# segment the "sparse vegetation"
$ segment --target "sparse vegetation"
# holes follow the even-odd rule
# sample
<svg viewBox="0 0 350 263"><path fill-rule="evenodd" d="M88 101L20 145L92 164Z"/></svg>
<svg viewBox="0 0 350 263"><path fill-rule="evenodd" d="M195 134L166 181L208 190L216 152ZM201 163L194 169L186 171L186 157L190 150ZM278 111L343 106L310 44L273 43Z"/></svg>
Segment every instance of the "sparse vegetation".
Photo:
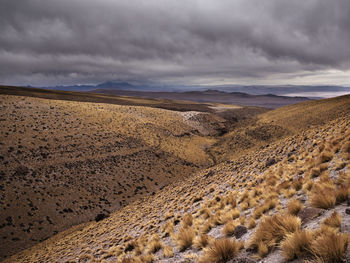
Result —
<svg viewBox="0 0 350 263"><path fill-rule="evenodd" d="M110 214L108 219L80 225L61 233L39 245L11 257L4 262L50 262L54 257L68 260L119 262L160 262L164 261L223 262L231 260L247 260L265 257L267 262L281 253L286 260L294 259L321 262L337 262L343 258L349 241L347 226L348 222L343 207L349 196L350 174L349 153L346 146L350 138L350 115L344 113L350 111L349 99L332 99L328 101L306 103L301 109L298 105L271 111L247 120L242 127L236 123L233 131L219 137L212 135L202 135L192 123L224 122L219 113L195 113L167 111L141 106L127 106L70 102L45 101L30 99L31 107L46 104L50 106L44 119L38 107L38 123L45 123L46 131L56 133L51 114L71 113L63 118L67 125L75 126L73 137L57 137L57 142L39 135L34 141L30 136L24 135L29 144L22 140L8 145L6 141L0 151L0 162L4 162L18 150L26 153L28 147L35 157L42 153L47 164L41 171L32 164L13 167L4 166L5 172L0 172L0 187L6 187L8 195L0 197L5 212L14 210L10 201L26 191L29 198L23 202L33 225L27 224L26 218L8 214L0 223L0 236L6 244L19 242L21 232L32 234L55 226L61 222L53 214L57 212L65 220L83 217L91 212ZM37 219L41 199L56 200L47 217ZM88 185L92 188L79 198L73 190L67 200L68 183ZM89 185L90 175L83 169L86 165L85 156L90 152L92 157L88 166L96 181ZM104 172L112 167L125 177L104 177ZM141 162L150 164L139 173L134 170L133 162ZM17 112L13 116L18 116L17 99L12 98L6 105ZM87 128L80 136L89 139L80 143L77 136L82 126ZM305 109L324 112L315 119ZM54 169L58 162L64 167L61 174ZM15 156L25 165L27 160L19 154ZM217 158L217 165L212 165L209 156ZM76 172L76 177L68 177L67 170ZM247 240L246 250L240 251L243 246L242 240ZM11 119L19 132L19 122ZM203 160L211 168L203 170ZM52 191L57 187L62 187L65 191ZM14 182L25 182L24 187ZM30 145L42 146L39 150ZM52 173L47 172L47 167L51 167ZM63 159L71 156L68 163ZM214 116L219 117L215 121L210 118ZM51 105L56 110L49 112ZM81 156L74 157L80 150ZM33 129L39 125L33 122ZM58 173L63 175L62 183ZM196 121L203 117L205 121ZM30 101L24 98L23 103ZM60 117L57 124L62 122Z"/></svg>
<svg viewBox="0 0 350 263"><path fill-rule="evenodd" d="M225 238L223 239L219 239L214 241L208 249L206 249L203 258L200 259L199 262L215 263L226 262L234 258L241 246L238 242L235 241L230 239Z"/></svg>
<svg viewBox="0 0 350 263"><path fill-rule="evenodd" d="M287 208L287 210L289 214L293 215L297 215L300 210L301 210L303 206L301 202L299 202L301 201L297 199L293 199L288 203Z"/></svg>
<svg viewBox="0 0 350 263"><path fill-rule="evenodd" d="M313 235L311 231L307 230L298 230L294 232L286 235L285 239L282 241L280 246L282 250L283 255L286 260L291 260L295 258L302 258L309 254L311 250L311 247L313 239Z"/></svg>
<svg viewBox="0 0 350 263"><path fill-rule="evenodd" d="M332 231L325 231L320 234L312 244L312 248L311 249L312 253L317 261L322 262L327 262L332 263L341 262L344 258L344 253L346 250L349 243L349 234L344 234L336 233Z"/></svg>
<svg viewBox="0 0 350 263"><path fill-rule="evenodd" d="M274 216L262 218L253 236L249 243L249 246L257 248L263 244L265 244L269 249L279 244L287 235L295 232L300 229L301 225L300 218L287 214L275 214Z"/></svg>
<svg viewBox="0 0 350 263"><path fill-rule="evenodd" d="M195 233L192 228L188 227L186 227L180 229L176 237L176 241L179 249L181 251L183 251L192 246L194 237L195 237Z"/></svg>

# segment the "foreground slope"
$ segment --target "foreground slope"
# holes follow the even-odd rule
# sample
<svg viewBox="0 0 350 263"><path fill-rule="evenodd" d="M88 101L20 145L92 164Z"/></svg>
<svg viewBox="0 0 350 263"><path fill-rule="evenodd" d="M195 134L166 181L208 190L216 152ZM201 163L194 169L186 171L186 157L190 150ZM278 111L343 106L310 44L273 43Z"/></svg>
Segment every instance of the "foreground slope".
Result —
<svg viewBox="0 0 350 263"><path fill-rule="evenodd" d="M299 121L291 115L285 116L296 121L290 125L300 125L297 133L268 144L255 151L196 173L186 179L165 187L153 196L142 198L118 211L103 221L86 223L59 234L48 240L10 258L4 262L67 262L198 262L225 262L232 258L246 262L252 262L264 257L266 262L281 262L295 258L307 259L322 262L339 262L346 253L349 240L349 217L346 213L350 182L350 108L350 96L330 100L319 102L320 108L312 106L314 111L322 111L328 104L328 109L335 107L316 122L311 119L311 128L303 118ZM296 114L301 114L303 110L299 108ZM281 114L289 109L281 108Z"/></svg>
<svg viewBox="0 0 350 263"><path fill-rule="evenodd" d="M168 183L182 178L200 168L213 164L212 158L205 151L215 140L208 135L215 135L225 120L217 116L207 114L203 115L210 123L201 124L181 112L142 106L133 106L61 100L52 100L20 96L0 95L0 139L0 202L1 206L0 221L0 256L5 256L43 240L73 225L92 220L100 213L107 214L142 196L151 194ZM193 115L202 116L199 111Z"/></svg>
<svg viewBox="0 0 350 263"><path fill-rule="evenodd" d="M159 100L70 92L53 91L16 87L0 87L0 143L1 147L0 152L0 259L11 255L46 239L74 225L100 218L143 196L150 195L173 181L189 176L195 171L215 164L217 159L211 148L222 135L267 110L259 108L217 104L204 104L181 101Z"/></svg>

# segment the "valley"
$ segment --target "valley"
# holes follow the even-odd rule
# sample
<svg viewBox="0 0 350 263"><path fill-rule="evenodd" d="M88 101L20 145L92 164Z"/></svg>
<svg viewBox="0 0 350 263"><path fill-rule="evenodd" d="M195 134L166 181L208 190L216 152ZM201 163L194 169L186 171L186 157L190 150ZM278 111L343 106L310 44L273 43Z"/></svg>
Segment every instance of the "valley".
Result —
<svg viewBox="0 0 350 263"><path fill-rule="evenodd" d="M2 244L0 251L2 258L9 257L3 262L49 262L55 259L62 262L212 262L206 251L218 240L234 235L234 229L240 225L249 229L247 235L238 237L236 255L252 261L256 252L261 257L276 257L281 261L283 255L269 247L266 253L247 240L253 237L253 231L265 217L260 215L272 216L287 210L289 200L298 199L305 208L315 206L311 201L316 190L326 182L333 185L331 189L346 188L346 197L321 213L328 217L332 211L338 211L343 218L341 232L348 232L344 204L349 192L349 128L350 96L304 102L271 110L257 107L236 106L214 103L202 103L90 94L59 91L29 90L21 88L0 87L1 123L1 172L0 177L1 197L0 239ZM182 247L181 234L186 229L193 234L189 246ZM271 201L275 202L272 207L259 213L257 207ZM333 155L325 162L317 161L324 151ZM261 191L266 188L272 193L264 197ZM300 187L293 187L301 177ZM314 219L315 227L319 225L320 219ZM316 176L312 175L318 168L321 172ZM160 248L149 248L154 242ZM208 239L200 246L200 238Z"/></svg>

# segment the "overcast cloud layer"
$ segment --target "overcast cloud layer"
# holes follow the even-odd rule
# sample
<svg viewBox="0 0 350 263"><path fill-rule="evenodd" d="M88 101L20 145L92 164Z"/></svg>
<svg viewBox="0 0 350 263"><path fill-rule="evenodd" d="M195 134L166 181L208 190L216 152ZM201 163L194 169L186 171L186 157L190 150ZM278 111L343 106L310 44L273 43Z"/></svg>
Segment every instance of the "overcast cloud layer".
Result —
<svg viewBox="0 0 350 263"><path fill-rule="evenodd" d="M28 0L24 1L0 0L0 84L11 84L53 85L57 84L96 83L108 80L135 80L141 82L149 82L195 84L218 84L231 83L254 84L331 84L350 85L350 0L344 0L196 0L113 0Z"/></svg>

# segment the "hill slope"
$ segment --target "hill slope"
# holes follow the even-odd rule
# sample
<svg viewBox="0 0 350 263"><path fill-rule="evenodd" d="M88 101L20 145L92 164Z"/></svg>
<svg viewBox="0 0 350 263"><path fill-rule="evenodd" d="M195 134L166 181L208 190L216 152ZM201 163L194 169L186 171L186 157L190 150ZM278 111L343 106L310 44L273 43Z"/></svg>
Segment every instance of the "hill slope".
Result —
<svg viewBox="0 0 350 263"><path fill-rule="evenodd" d="M92 220L99 214L108 214L145 195L150 195L170 183L191 175L195 171L213 165L217 159L209 150L221 134L232 129L232 124L238 123L241 118L248 118L266 110L262 109L209 104L200 104L170 101L95 95L81 93L52 91L11 87L0 87L0 120L1 126L0 135L0 239L3 243L0 247L0 257L7 256L44 240L74 225Z"/></svg>
<svg viewBox="0 0 350 263"><path fill-rule="evenodd" d="M255 254L259 257L267 257L266 262L278 262L296 257L335 262L345 253L349 239L349 216L345 213L346 201L349 197L350 175L349 163L350 159L350 95L338 98L283 108L260 115L254 125L266 124L274 120L274 124L287 130L280 138L270 141L258 150L246 152L243 156L232 156L231 160L195 173L190 177L165 187L154 195L142 198L114 213L109 218L99 222L92 222L72 228L10 258L4 262L50 262L56 260L63 262L91 262L95 261L118 262L219 262L221 253L217 253L219 248L224 246L226 259L234 258L251 262L255 262ZM269 134L268 130L263 130L262 135ZM304 241L302 247L299 243L298 238Z"/></svg>

